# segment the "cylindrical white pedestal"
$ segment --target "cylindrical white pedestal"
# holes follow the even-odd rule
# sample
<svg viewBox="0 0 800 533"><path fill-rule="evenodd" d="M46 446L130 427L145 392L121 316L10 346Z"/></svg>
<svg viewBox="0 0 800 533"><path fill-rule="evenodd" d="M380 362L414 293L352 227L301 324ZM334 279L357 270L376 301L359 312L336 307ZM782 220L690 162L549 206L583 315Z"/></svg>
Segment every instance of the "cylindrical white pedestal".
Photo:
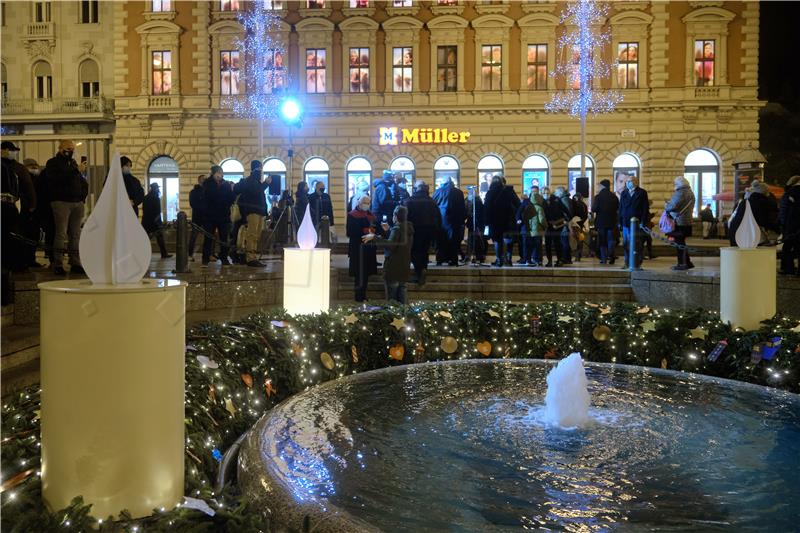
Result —
<svg viewBox="0 0 800 533"><path fill-rule="evenodd" d="M744 249L732 247L728 247L720 249L720 317L723 322L730 322L732 326L752 330L759 329L760 321L773 317L776 312L776 251L774 247L766 247L751 249Z"/></svg>
<svg viewBox="0 0 800 533"><path fill-rule="evenodd" d="M329 309L330 297L330 249L323 248L306 250L297 248L286 248L284 262L284 308L291 314L309 314L325 312Z"/></svg>
<svg viewBox="0 0 800 533"><path fill-rule="evenodd" d="M133 285L93 285L87 280L54 281L40 284L41 312L41 386L42 492L46 503L54 510L66 507L75 496L83 496L85 503L92 504L92 516L106 518L128 508L134 518L150 515L154 508L171 508L181 501L184 491L185 281L149 279Z"/></svg>

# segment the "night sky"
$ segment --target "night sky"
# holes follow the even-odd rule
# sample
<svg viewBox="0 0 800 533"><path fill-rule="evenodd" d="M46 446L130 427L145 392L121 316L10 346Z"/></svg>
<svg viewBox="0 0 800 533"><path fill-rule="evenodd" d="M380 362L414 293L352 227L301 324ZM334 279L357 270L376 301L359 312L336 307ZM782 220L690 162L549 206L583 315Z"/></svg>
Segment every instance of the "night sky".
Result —
<svg viewBox="0 0 800 533"><path fill-rule="evenodd" d="M761 3L760 32L759 71L760 99L780 103L800 112L800 2L792 1L769 1Z"/></svg>

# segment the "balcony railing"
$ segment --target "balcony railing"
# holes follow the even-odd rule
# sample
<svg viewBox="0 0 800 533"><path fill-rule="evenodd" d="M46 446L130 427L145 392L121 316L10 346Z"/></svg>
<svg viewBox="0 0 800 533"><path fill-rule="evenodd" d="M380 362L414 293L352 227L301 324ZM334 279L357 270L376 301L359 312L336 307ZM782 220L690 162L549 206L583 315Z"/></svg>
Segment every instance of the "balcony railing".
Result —
<svg viewBox="0 0 800 533"><path fill-rule="evenodd" d="M2 99L2 112L3 116L17 115L40 114L109 114L113 112L113 100L101 97L93 98L69 98L47 99Z"/></svg>
<svg viewBox="0 0 800 533"><path fill-rule="evenodd" d="M709 87L695 87L695 98L719 98L720 94L720 87L711 86Z"/></svg>
<svg viewBox="0 0 800 533"><path fill-rule="evenodd" d="M54 22L36 22L34 23L27 23L26 28L25 37L28 39L50 39L54 38Z"/></svg>

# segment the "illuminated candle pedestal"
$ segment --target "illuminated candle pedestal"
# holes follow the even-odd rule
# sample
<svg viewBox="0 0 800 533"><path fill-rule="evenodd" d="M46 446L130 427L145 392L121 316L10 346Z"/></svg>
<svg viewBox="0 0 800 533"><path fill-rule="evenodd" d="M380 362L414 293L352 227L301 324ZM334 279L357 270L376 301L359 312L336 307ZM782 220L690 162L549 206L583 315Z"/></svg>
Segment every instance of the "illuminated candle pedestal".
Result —
<svg viewBox="0 0 800 533"><path fill-rule="evenodd" d="M93 284L87 280L54 281L40 284L41 310L41 388L42 490L44 500L53 511L66 507L75 496L83 496L85 503L92 504L92 516L104 519L127 508L135 518L150 515L154 508L172 508L181 501L184 492L185 282L149 279L126 285Z"/></svg>
<svg viewBox="0 0 800 533"><path fill-rule="evenodd" d="M286 248L284 259L284 281L283 304L285 309L291 314L314 314L328 311L330 302L330 249L325 248L313 249Z"/></svg>
<svg viewBox="0 0 800 533"><path fill-rule="evenodd" d="M767 247L748 249L728 247L720 249L721 274L720 279L720 317L723 322L730 322L732 326L752 330L759 329L761 321L773 317L776 312L776 251L774 247Z"/></svg>

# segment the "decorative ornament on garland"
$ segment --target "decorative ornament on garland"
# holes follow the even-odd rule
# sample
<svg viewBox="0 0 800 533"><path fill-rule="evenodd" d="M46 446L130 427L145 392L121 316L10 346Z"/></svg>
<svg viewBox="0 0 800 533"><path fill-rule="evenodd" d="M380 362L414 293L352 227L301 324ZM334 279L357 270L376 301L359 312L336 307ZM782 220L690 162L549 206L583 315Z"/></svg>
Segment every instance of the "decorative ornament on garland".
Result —
<svg viewBox="0 0 800 533"><path fill-rule="evenodd" d="M553 359L558 357L558 349L556 346L552 346L551 348L547 350L544 354L544 358L547 359Z"/></svg>
<svg viewBox="0 0 800 533"><path fill-rule="evenodd" d="M751 353L751 363L756 364L763 360L771 360L782 345L782 337L775 337L767 341L760 342L753 346Z"/></svg>
<svg viewBox="0 0 800 533"><path fill-rule="evenodd" d="M199 363L204 366L211 369L215 369L219 368L218 363L208 357L204 355L198 355L196 358Z"/></svg>
<svg viewBox="0 0 800 533"><path fill-rule="evenodd" d="M252 388L253 386L253 378L250 374L244 373L243 372L240 376L243 382L248 388Z"/></svg>
<svg viewBox="0 0 800 533"><path fill-rule="evenodd" d="M599 308L601 317L603 315L609 314L611 311L611 307L609 306L605 306L607 307L601 307Z"/></svg>
<svg viewBox="0 0 800 533"><path fill-rule="evenodd" d="M302 356L303 351L302 347L298 344L294 343L292 343L292 351L294 355L299 357Z"/></svg>
<svg viewBox="0 0 800 533"><path fill-rule="evenodd" d="M404 328L405 326L405 321L401 318L395 318L391 323L391 325L397 329L398 331Z"/></svg>
<svg viewBox="0 0 800 533"><path fill-rule="evenodd" d="M707 356L707 360L710 362L715 362L725 350L728 344L726 339L722 339L717 344Z"/></svg>
<svg viewBox="0 0 800 533"><path fill-rule="evenodd" d="M654 322L652 320L648 320L646 321L641 323L641 328L646 332L653 332L656 330L656 326Z"/></svg>
<svg viewBox="0 0 800 533"><path fill-rule="evenodd" d="M646 306L642 307L641 307L636 310L636 314L647 314L652 310L648 307Z"/></svg>
<svg viewBox="0 0 800 533"><path fill-rule="evenodd" d="M689 334L690 338L704 339L708 336L708 331L703 329L698 326L696 328L689 330Z"/></svg>
<svg viewBox="0 0 800 533"><path fill-rule="evenodd" d="M560 315L558 318L558 322L563 322L568 323L575 320L574 317L567 315Z"/></svg>
<svg viewBox="0 0 800 533"><path fill-rule="evenodd" d="M345 317L344 321L346 325L355 324L358 320L358 318L353 312Z"/></svg>
<svg viewBox="0 0 800 533"><path fill-rule="evenodd" d="M422 343L418 343L414 349L414 363L420 363L425 361L425 348Z"/></svg>
<svg viewBox="0 0 800 533"><path fill-rule="evenodd" d="M488 312L488 314L489 316L498 318L501 316L500 313L497 312L492 309L491 308Z"/></svg>
<svg viewBox="0 0 800 533"><path fill-rule="evenodd" d="M209 384L208 389L208 397L212 402L216 402L216 396L215 389L213 385Z"/></svg>
<svg viewBox="0 0 800 533"><path fill-rule="evenodd" d="M452 314L450 312L446 311L441 311L437 314L442 317L450 319L452 318Z"/></svg>
<svg viewBox="0 0 800 533"><path fill-rule="evenodd" d="M661 368L663 369L667 369L668 365L668 362L666 358L662 358L660 365Z"/></svg>
<svg viewBox="0 0 800 533"><path fill-rule="evenodd" d="M277 394L277 390L274 387L270 378L266 378L264 383L265 389L265 393L268 399L273 394Z"/></svg>
<svg viewBox="0 0 800 533"><path fill-rule="evenodd" d="M351 350L350 348L351 355L351 359L353 363L357 363L359 362L358 351L357 347L355 345L351 345Z"/></svg>
<svg viewBox="0 0 800 533"><path fill-rule="evenodd" d="M323 351L320 355L320 361L323 366L328 370L333 370L335 366L335 362L329 353Z"/></svg>
<svg viewBox="0 0 800 533"><path fill-rule="evenodd" d="M607 341L611 338L612 332L610 328L606 325L598 325L593 329L592 334L594 338L598 341L603 342Z"/></svg>
<svg viewBox="0 0 800 533"><path fill-rule="evenodd" d="M225 409L234 417L236 413L236 409L231 398L226 398L225 403Z"/></svg>
<svg viewBox="0 0 800 533"><path fill-rule="evenodd" d="M455 338L451 336L446 336L448 337L443 338L441 342L441 348L446 354L451 354L456 352L458 348L458 342Z"/></svg>
<svg viewBox="0 0 800 533"><path fill-rule="evenodd" d="M405 353L405 349L403 344L396 344L390 348L389 353L390 358L397 361L402 361Z"/></svg>
<svg viewBox="0 0 800 533"><path fill-rule="evenodd" d="M482 355L487 357L491 354L492 350L492 344L488 341L484 341L476 344L476 348L478 352Z"/></svg>
<svg viewBox="0 0 800 533"><path fill-rule="evenodd" d="M269 323L275 327L280 328L284 328L288 326L288 324L286 321L278 320L273 320Z"/></svg>
<svg viewBox="0 0 800 533"><path fill-rule="evenodd" d="M532 319L531 326L532 334L537 336L540 332L541 326L540 316L533 316Z"/></svg>

